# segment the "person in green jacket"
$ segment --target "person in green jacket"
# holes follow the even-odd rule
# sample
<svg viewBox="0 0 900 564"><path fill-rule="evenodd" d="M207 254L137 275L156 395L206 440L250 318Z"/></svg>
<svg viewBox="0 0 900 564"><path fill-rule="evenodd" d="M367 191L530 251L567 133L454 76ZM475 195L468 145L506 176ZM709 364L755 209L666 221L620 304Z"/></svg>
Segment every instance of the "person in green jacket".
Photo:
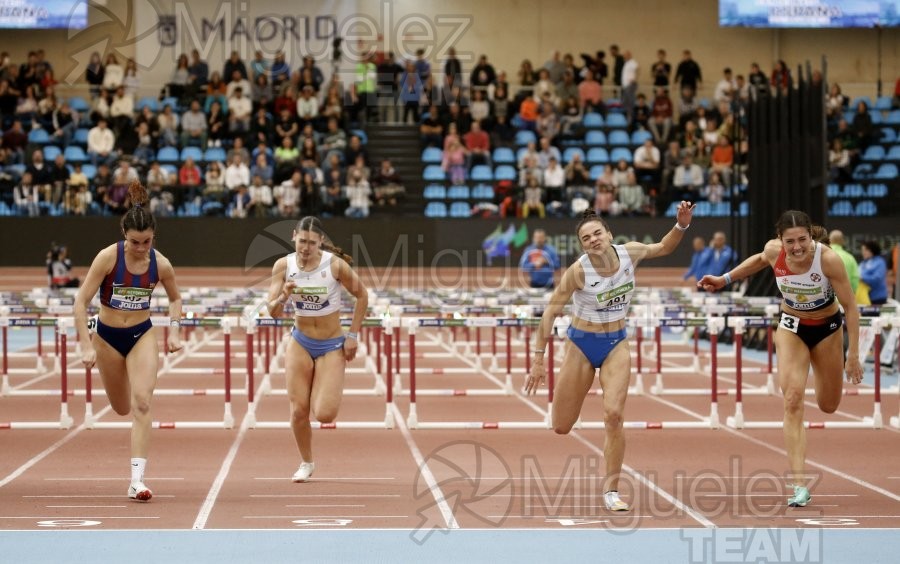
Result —
<svg viewBox="0 0 900 564"><path fill-rule="evenodd" d="M853 292L856 293L860 281L860 277L858 265L853 255L844 249L845 244L845 238L843 233L838 230L832 230L829 234L829 240L830 246L837 254L845 265Z"/></svg>

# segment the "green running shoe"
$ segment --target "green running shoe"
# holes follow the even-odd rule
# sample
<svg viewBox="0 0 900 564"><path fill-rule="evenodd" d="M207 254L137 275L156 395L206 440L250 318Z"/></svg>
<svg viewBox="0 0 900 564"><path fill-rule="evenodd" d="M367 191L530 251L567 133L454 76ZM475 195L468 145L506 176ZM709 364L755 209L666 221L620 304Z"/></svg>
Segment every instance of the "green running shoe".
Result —
<svg viewBox="0 0 900 564"><path fill-rule="evenodd" d="M793 486L794 495L788 499L788 503L789 507L804 507L811 501L811 497L807 488L802 486Z"/></svg>

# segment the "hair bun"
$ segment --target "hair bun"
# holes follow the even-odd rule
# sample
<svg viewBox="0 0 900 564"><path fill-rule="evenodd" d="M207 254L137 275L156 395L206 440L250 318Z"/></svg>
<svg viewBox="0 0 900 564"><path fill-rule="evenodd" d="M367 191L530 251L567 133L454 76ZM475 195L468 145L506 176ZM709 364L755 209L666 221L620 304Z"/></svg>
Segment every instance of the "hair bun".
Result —
<svg viewBox="0 0 900 564"><path fill-rule="evenodd" d="M598 217L595 211L592 207L588 207L588 208L584 210L581 214L581 219L584 220L596 217Z"/></svg>

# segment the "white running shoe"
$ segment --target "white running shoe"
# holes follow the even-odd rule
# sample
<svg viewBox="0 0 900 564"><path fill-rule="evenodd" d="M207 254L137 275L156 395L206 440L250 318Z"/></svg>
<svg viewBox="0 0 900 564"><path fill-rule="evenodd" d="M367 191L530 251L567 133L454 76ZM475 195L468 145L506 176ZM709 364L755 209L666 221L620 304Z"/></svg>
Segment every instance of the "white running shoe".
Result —
<svg viewBox="0 0 900 564"><path fill-rule="evenodd" d="M132 482L129 487L128 494L129 498L139 501L149 501L152 497L152 491L141 482Z"/></svg>
<svg viewBox="0 0 900 564"><path fill-rule="evenodd" d="M298 470L294 474L292 478L292 482L298 483L307 482L313 473L315 469L315 463L311 462L304 462L300 464Z"/></svg>
<svg viewBox="0 0 900 564"><path fill-rule="evenodd" d="M604 494L604 501L606 509L612 511L629 511L630 509L629 505L625 502L621 500L617 491L609 491Z"/></svg>

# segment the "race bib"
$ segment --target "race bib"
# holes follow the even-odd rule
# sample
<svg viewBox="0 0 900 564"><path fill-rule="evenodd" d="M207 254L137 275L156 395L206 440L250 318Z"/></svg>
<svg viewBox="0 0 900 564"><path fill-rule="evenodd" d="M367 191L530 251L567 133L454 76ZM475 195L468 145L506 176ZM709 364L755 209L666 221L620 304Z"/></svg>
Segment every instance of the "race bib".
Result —
<svg viewBox="0 0 900 564"><path fill-rule="evenodd" d="M149 309L151 296L153 292L152 289L128 287L113 287L110 302L110 307L121 310L140 310Z"/></svg>
<svg viewBox="0 0 900 564"><path fill-rule="evenodd" d="M780 321L779 326L785 329L794 333L797 333L800 321L798 317L787 314L782 312Z"/></svg>
<svg viewBox="0 0 900 564"><path fill-rule="evenodd" d="M292 297L294 305L296 311L317 311L323 309L329 305L327 298L328 291L327 287L295 287L292 293Z"/></svg>
<svg viewBox="0 0 900 564"><path fill-rule="evenodd" d="M596 294L596 299L598 304L606 308L610 308L620 304L623 305L627 304L630 300L630 295L634 289L634 282L628 282L628 283L600 293Z"/></svg>

